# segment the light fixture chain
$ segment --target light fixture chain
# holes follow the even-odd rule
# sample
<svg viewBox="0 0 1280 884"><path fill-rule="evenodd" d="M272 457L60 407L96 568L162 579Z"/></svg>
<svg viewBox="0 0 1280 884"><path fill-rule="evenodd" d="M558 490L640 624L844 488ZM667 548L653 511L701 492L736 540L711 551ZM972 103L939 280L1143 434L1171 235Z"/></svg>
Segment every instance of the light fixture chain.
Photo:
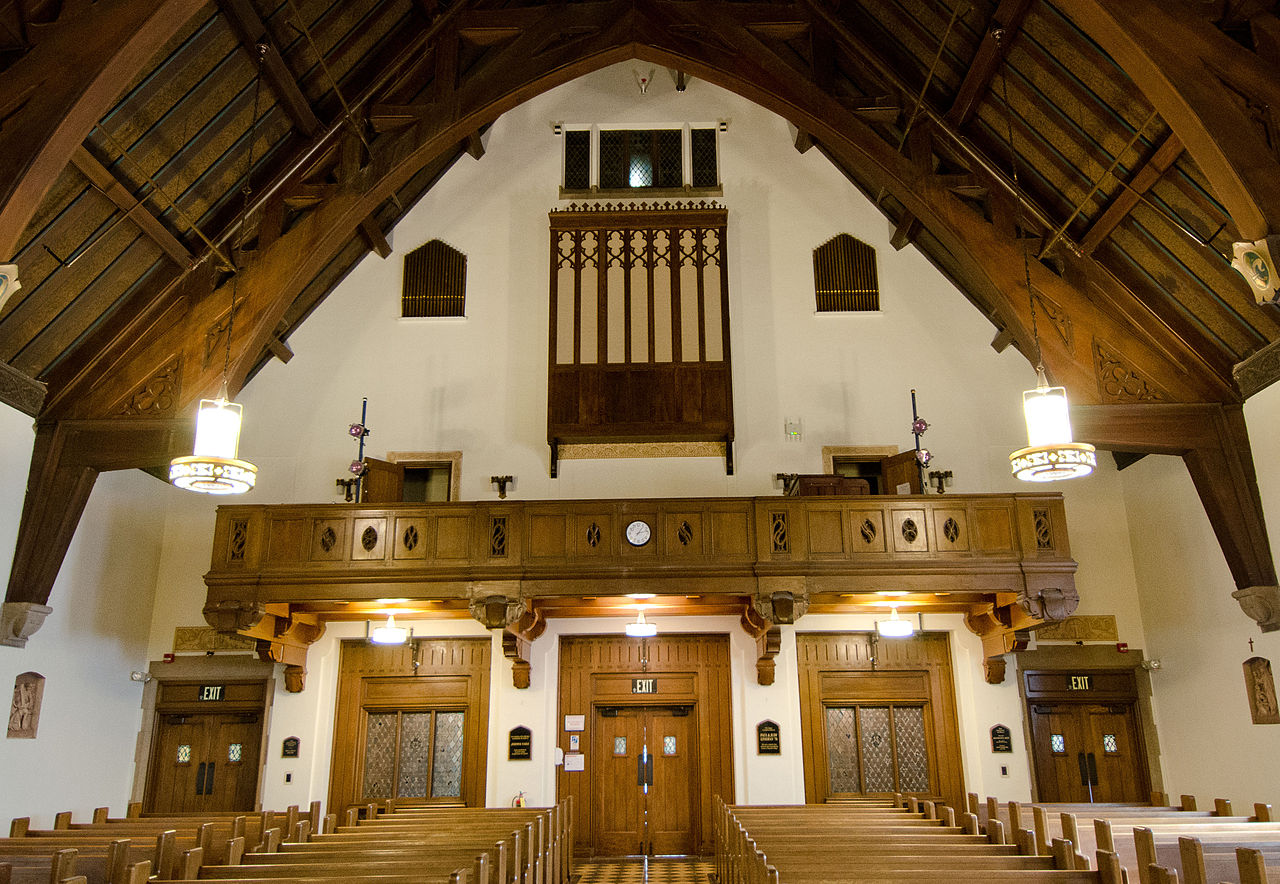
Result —
<svg viewBox="0 0 1280 884"><path fill-rule="evenodd" d="M1025 209L1019 182L1017 154L1015 149L1012 121L1013 111L1009 100L1007 88L1007 70L1011 62L1006 48L1003 54L1004 59L1001 69L1001 91L1006 113L1007 142L1010 156L1011 174L1018 209L1015 218L1015 236L1017 236L1022 222L1025 218ZM1044 371L1042 349L1038 336L1037 317L1034 293L1031 279L1029 253L1025 229L1021 238L1024 263L1024 272L1028 294L1031 323L1035 348L1035 367L1038 372ZM1007 32L1001 28L993 30L993 36L1002 47Z"/></svg>
<svg viewBox="0 0 1280 884"><path fill-rule="evenodd" d="M265 43L258 43L256 47L258 55L258 64L254 87L254 93L246 165L242 187L243 201L239 229L239 244L232 249L232 256L234 261L237 249L242 250L247 232L247 225L250 206L251 188L250 184L254 160L254 154L260 104L262 74L266 54L270 47ZM226 347L224 358L223 381L225 387L229 377L229 367L236 309L238 284L241 268L236 265L232 282L231 303L227 326Z"/></svg>

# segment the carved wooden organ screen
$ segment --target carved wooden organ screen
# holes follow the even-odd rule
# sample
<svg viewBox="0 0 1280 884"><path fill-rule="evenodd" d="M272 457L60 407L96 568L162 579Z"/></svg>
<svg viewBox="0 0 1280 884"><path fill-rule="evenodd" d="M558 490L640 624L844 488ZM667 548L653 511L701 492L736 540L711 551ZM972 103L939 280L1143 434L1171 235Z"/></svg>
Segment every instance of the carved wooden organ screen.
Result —
<svg viewBox="0 0 1280 884"><path fill-rule="evenodd" d="M731 447L733 436L725 209L702 202L696 206L673 205L582 210L576 207L550 213L551 248L548 425L552 476L556 474L561 443L644 442L723 442L728 471L732 472Z"/></svg>

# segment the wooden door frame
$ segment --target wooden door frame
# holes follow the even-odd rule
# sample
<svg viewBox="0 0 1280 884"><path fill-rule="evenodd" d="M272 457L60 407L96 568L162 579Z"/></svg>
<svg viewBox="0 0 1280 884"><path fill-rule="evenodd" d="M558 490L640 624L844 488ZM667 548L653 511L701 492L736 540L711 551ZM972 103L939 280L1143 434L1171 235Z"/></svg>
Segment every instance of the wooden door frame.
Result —
<svg viewBox="0 0 1280 884"><path fill-rule="evenodd" d="M162 712L157 711L157 701L162 685L170 683L188 683L215 682L227 684L263 683L264 700L261 707L251 710L239 708L233 711L259 711L262 716L262 731L259 753L257 781L254 793L254 808L261 808L272 704L275 692L275 665L246 655L215 655L207 656L176 657L172 662L154 661L148 667L149 679L143 688L141 721L134 759L134 779L130 797L131 802L145 801L147 783L151 775L151 763ZM204 710L213 713L218 709Z"/></svg>
<svg viewBox="0 0 1280 884"><path fill-rule="evenodd" d="M1114 645L1072 645L1043 647L1015 655L1018 688L1021 702L1024 742L1033 798L1040 801L1040 787L1036 770L1030 706L1034 703L1110 704L1117 705L1132 703L1135 711L1134 720L1141 762L1140 774L1150 790L1164 790L1155 720L1151 701L1152 695L1150 672L1143 666L1144 656L1140 648L1122 652ZM1027 674L1104 674L1118 671L1132 674L1134 689L1130 694L1069 692L1028 692Z"/></svg>

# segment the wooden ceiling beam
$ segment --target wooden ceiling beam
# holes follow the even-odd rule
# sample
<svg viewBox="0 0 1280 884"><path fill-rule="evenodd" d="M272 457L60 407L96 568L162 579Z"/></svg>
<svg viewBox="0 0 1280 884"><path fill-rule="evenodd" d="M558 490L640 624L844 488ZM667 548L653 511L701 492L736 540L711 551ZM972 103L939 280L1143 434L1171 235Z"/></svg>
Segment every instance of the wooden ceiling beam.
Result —
<svg viewBox="0 0 1280 884"><path fill-rule="evenodd" d="M963 128L973 117L991 81L1000 67L1015 36L1020 29L1033 0L1001 0L991 17L977 51L945 116L947 121L958 128ZM998 39L996 33L1002 32Z"/></svg>
<svg viewBox="0 0 1280 884"><path fill-rule="evenodd" d="M321 129L321 124L312 107L281 55L265 24L249 0L217 0L218 6L241 45L257 66L260 44L267 47L262 59L263 74L296 128L308 137L314 136Z"/></svg>
<svg viewBox="0 0 1280 884"><path fill-rule="evenodd" d="M1144 164L1133 174L1130 182L1122 185L1121 189L1081 238L1081 247L1086 255L1092 254L1097 247L1124 219L1150 189L1174 163L1184 150L1176 134L1171 131Z"/></svg>
<svg viewBox="0 0 1280 884"><path fill-rule="evenodd" d="M1145 0L1116 3L1109 0L1062 0L1058 7L1122 67L1185 146L1245 240L1255 240L1280 231L1280 146L1268 143L1265 109L1280 107L1280 82L1273 67L1247 52L1183 4Z"/></svg>
<svg viewBox="0 0 1280 884"><path fill-rule="evenodd" d="M84 147L80 146L73 155L72 162L90 181L94 187L110 200L176 263L181 267L188 267L195 258L185 246L147 207L144 203L134 198L129 189L106 167Z"/></svg>
<svg viewBox="0 0 1280 884"><path fill-rule="evenodd" d="M1074 432L1100 449L1136 453L1150 453L1180 456L1185 462L1238 590L1234 594L1244 610L1265 632L1280 629L1280 588L1271 551L1242 405L1202 404L1162 404L1072 407L1071 418Z"/></svg>
<svg viewBox="0 0 1280 884"><path fill-rule="evenodd" d="M64 4L62 17L41 29L42 33L33 48L0 76L0 119L8 118L0 133L0 263L16 254L25 230L53 184L117 96L147 68L167 42L204 8L203 0L158 0L154 3L138 3L131 0L104 0L89 4Z"/></svg>

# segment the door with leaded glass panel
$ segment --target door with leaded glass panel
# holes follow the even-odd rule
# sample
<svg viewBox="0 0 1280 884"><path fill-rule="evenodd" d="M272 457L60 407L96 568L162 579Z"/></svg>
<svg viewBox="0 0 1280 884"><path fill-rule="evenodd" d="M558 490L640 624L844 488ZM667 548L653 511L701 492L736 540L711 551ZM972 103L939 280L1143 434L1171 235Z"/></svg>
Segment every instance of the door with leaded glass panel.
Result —
<svg viewBox="0 0 1280 884"><path fill-rule="evenodd" d="M932 765L929 748L933 743L928 716L924 704L875 703L829 705L825 707L825 736L829 799L835 799L900 793L909 794L934 794L938 791L931 784Z"/></svg>
<svg viewBox="0 0 1280 884"><path fill-rule="evenodd" d="M361 800L365 802L392 799L405 804L443 803L458 804L463 802L463 761L464 711L441 709L367 709L366 713L361 778Z"/></svg>
<svg viewBox="0 0 1280 884"><path fill-rule="evenodd" d="M147 811L157 813L186 813L253 810L256 799L262 726L260 713L195 714L175 714L160 714L144 802Z"/></svg>

